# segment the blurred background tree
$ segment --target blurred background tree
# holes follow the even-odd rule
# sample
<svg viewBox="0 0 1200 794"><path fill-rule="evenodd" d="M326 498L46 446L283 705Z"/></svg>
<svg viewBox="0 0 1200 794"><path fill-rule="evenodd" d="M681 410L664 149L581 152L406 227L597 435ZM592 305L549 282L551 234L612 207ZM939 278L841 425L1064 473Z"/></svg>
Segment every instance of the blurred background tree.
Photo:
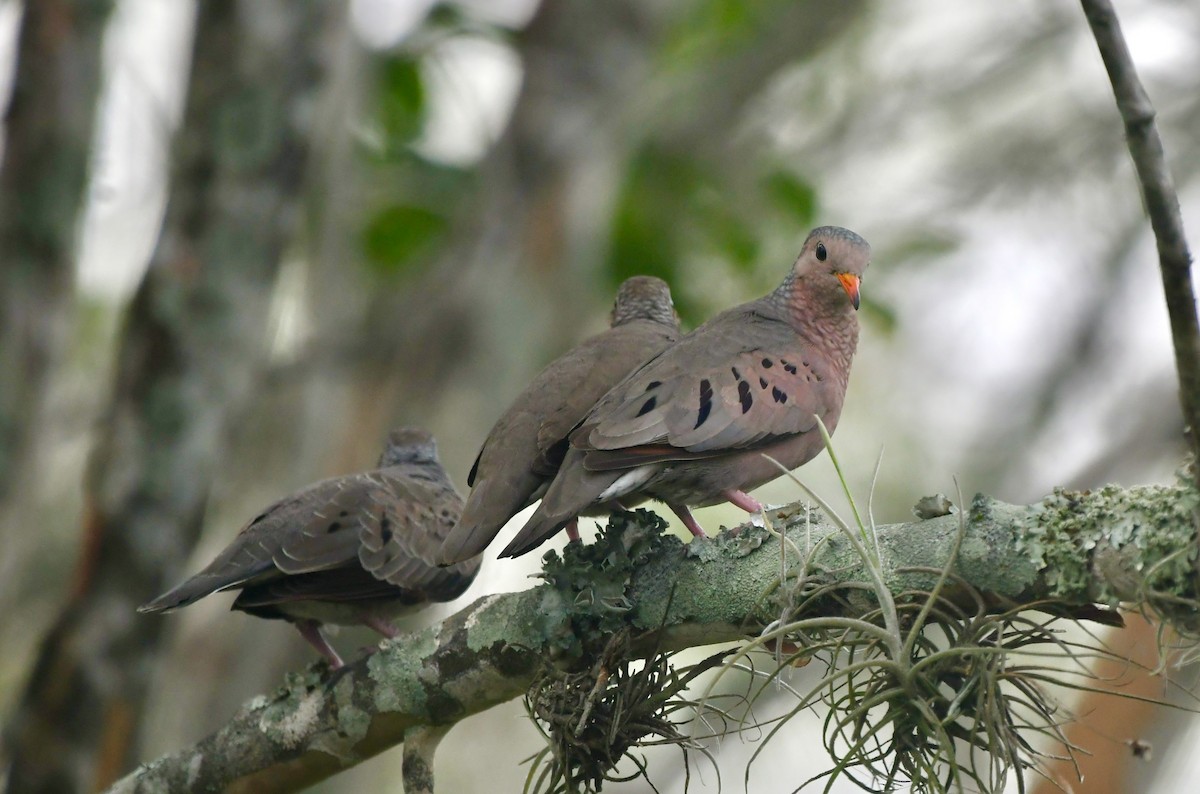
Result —
<svg viewBox="0 0 1200 794"><path fill-rule="evenodd" d="M637 271L667 278L688 326L775 285L813 223L849 225L874 243L863 338L837 443L859 494L868 492L875 457L886 448L874 504L879 521L902 520L918 496L962 485L1014 501L1034 500L1052 487L1168 481L1184 452L1170 345L1153 253L1106 80L1076 3L790 2L516 0L445 3L392 0L291 4L233 2L160 4L150 0L99 2L0 2L0 97L11 84L0 178L0 603L0 691L8 788L32 791L23 740L55 755L54 737L72 729L62 786L96 788L129 765L201 737L310 656L287 628L228 613L219 596L170 618L135 616L130 609L211 556L258 507L313 479L370 465L384 430L398 422L428 425L460 485L488 426L546 360L603 325L615 283ZM1188 221L1195 227L1200 156L1200 8L1185 0L1130 0L1118 6L1159 117ZM455 728L438 752L438 777L449 790L516 790L540 738L511 703ZM787 791L828 764L816 748L817 715L765 750L752 769L753 791ZM39 687L66 674L49 664L68 624L98 643L72 658L100 703L122 703L120 730L70 688L38 724ZM1162 746L1111 790L1169 790L1196 759ZM398 787L399 754L388 753L322 785L332 791ZM538 560L490 562L466 598L523 587ZM1088 750L1129 755L1124 718L1096 726ZM647 751L658 790L683 790L677 753ZM755 745L731 739L713 749L731 786ZM824 457L804 469L804 479L830 495L838 491ZM182 395L165 416L145 397L173 387ZM799 496L783 481L762 490L772 503ZM716 789L716 776L701 772L692 790ZM347 631L345 650L373 640ZM143 351L157 338L170 361ZM710 523L738 518L715 507Z"/></svg>

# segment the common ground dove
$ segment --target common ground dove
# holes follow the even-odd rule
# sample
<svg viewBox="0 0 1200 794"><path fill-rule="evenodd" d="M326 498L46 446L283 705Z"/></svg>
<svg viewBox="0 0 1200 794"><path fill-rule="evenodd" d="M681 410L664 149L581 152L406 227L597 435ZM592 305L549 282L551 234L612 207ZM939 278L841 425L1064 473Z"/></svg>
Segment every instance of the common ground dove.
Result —
<svg viewBox="0 0 1200 794"><path fill-rule="evenodd" d="M390 638L397 633L389 620L429 602L449 601L463 593L479 571L478 558L439 568L432 557L461 514L462 500L440 463L434 438L424 430L405 428L390 433L376 470L322 480L278 501L257 515L207 567L180 585L139 608L139 612L160 612L182 607L215 592L234 588L241 591L231 607L259 617L290 620L335 669L343 662L320 631L321 624L365 625Z"/></svg>
<svg viewBox="0 0 1200 794"><path fill-rule="evenodd" d="M821 227L811 232L785 281L769 295L717 315L636 371L605 395L571 435L567 454L536 512L500 556L516 556L530 551L574 517L601 504L651 497L666 503L695 535L704 535L688 508L728 501L754 513L762 507L745 492L778 477L782 472L766 455L792 470L816 456L822 448L817 416L832 433L840 415L858 335L859 282L869 262L870 245L858 235L840 227Z"/></svg>
<svg viewBox="0 0 1200 794"><path fill-rule="evenodd" d="M472 487L460 520L437 554L440 563L453 563L481 553L512 516L539 498L557 471L567 447L567 436L605 393L629 373L679 339L679 327L668 285L657 277L639 276L624 280L615 299L610 329L590 338L543 369L494 425L483 445L467 480ZM577 537L573 522L565 522L572 537Z"/></svg>

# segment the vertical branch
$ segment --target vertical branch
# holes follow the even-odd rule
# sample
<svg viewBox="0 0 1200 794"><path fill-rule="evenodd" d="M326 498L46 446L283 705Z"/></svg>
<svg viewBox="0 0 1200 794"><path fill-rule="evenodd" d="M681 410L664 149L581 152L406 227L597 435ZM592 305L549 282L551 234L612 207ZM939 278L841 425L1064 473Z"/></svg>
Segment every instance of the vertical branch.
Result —
<svg viewBox="0 0 1200 794"><path fill-rule="evenodd" d="M439 743L449 730L449 726L441 726L420 725L406 730L404 737L402 771L405 794L434 794L434 755Z"/></svg>
<svg viewBox="0 0 1200 794"><path fill-rule="evenodd" d="M1183 414L1191 432L1190 438L1193 454L1200 461L1200 323L1197 319L1196 302L1190 267L1192 261L1185 235L1177 195L1165 161L1164 150L1155 122L1155 111L1139 79L1111 0L1081 0L1084 13L1091 28L1113 87L1116 103L1125 127L1127 143L1137 174L1142 195L1155 237L1172 334ZM1200 484L1200 469L1198 465L1196 479Z"/></svg>

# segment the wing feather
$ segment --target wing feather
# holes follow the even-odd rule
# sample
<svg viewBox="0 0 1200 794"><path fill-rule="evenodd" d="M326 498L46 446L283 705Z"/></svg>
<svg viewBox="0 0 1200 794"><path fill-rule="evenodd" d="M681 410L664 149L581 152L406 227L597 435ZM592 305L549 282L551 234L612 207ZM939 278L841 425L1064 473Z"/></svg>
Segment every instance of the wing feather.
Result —
<svg viewBox="0 0 1200 794"><path fill-rule="evenodd" d="M630 376L605 396L572 437L572 445L589 452L585 460L589 469L618 468L618 461L630 466L663 460L705 457L722 451L753 448L815 427L814 415L825 415L837 400L829 362L786 323L754 313L752 305L720 315Z"/></svg>

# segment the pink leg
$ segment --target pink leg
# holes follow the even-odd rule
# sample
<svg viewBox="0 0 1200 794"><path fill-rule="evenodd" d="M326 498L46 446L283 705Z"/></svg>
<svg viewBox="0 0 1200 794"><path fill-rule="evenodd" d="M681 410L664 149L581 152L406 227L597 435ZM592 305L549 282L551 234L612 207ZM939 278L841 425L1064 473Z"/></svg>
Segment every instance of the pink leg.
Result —
<svg viewBox="0 0 1200 794"><path fill-rule="evenodd" d="M695 537L703 538L707 536L696 520L684 505L668 505Z"/></svg>
<svg viewBox="0 0 1200 794"><path fill-rule="evenodd" d="M749 513L758 513L763 511L763 505L752 497L740 490L735 489L731 489L722 493L730 503L744 510Z"/></svg>
<svg viewBox="0 0 1200 794"><path fill-rule="evenodd" d="M320 631L320 626L316 621L308 620L299 620L294 624L304 639L318 651L327 661L332 669L338 669L344 666L344 662Z"/></svg>
<svg viewBox="0 0 1200 794"><path fill-rule="evenodd" d="M392 640L400 633L392 623L382 618L375 616L365 616L362 621L363 625L367 626L383 636Z"/></svg>
<svg viewBox="0 0 1200 794"><path fill-rule="evenodd" d="M581 539L578 527L578 518L572 520L564 526L570 542L581 542Z"/></svg>

